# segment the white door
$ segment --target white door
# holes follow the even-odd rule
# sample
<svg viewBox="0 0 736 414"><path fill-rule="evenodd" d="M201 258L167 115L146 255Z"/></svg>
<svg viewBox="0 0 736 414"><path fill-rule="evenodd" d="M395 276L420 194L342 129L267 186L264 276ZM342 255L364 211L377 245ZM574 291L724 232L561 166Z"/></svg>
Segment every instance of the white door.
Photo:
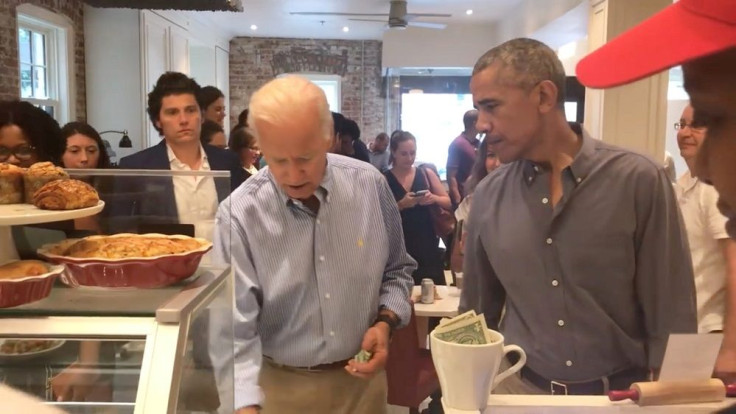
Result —
<svg viewBox="0 0 736 414"><path fill-rule="evenodd" d="M190 71L189 62L189 53L190 53L188 32L176 25L172 24L169 26L170 40L170 61L169 70L183 73L189 75Z"/></svg>
<svg viewBox="0 0 736 414"><path fill-rule="evenodd" d="M146 111L147 107L147 95L153 88L157 80L169 67L169 60L168 21L148 11L143 11L141 15L143 31L143 49L142 54L145 78L143 84L143 100L144 118L148 126L146 139L147 147L153 146L160 142L160 137L158 133L151 123Z"/></svg>
<svg viewBox="0 0 736 414"><path fill-rule="evenodd" d="M215 81L215 86L222 91L225 96L225 99L227 115L225 118L225 130L230 131L230 117L232 116L237 117L238 114L230 114L231 108L229 97L229 52L217 46L215 48L215 72L216 76Z"/></svg>

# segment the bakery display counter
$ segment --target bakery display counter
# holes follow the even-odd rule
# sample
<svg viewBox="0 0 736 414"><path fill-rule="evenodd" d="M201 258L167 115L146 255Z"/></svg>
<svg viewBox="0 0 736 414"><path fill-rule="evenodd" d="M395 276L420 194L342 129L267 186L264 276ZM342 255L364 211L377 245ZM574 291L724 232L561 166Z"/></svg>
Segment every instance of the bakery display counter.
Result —
<svg viewBox="0 0 736 414"><path fill-rule="evenodd" d="M192 277L179 284L157 289L106 289L55 287L47 298L20 306L0 310L0 379L6 385L33 395L69 413L117 413L150 414L197 412L232 412L232 372L213 372L212 358L232 358L232 288L229 268L201 266ZM93 364L83 358L83 354L91 344L100 351ZM67 395L66 401L58 401L60 393Z"/></svg>

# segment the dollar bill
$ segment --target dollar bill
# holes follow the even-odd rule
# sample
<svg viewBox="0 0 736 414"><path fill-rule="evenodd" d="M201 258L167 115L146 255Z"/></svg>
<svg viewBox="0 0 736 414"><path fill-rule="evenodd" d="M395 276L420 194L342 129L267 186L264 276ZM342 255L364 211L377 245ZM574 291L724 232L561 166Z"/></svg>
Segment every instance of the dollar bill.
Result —
<svg viewBox="0 0 736 414"><path fill-rule="evenodd" d="M362 349L355 355L354 359L358 362L363 363L367 362L371 359L372 355L372 353L368 351Z"/></svg>
<svg viewBox="0 0 736 414"><path fill-rule="evenodd" d="M435 337L440 340L448 342L463 344L473 344L478 345L490 343L484 316L482 315L477 315L473 317L466 319L450 325L449 323L435 329Z"/></svg>
<svg viewBox="0 0 736 414"><path fill-rule="evenodd" d="M456 316L452 318L445 318L441 319L438 326L450 325L470 319L478 315L476 313L474 310L470 310L460 315Z"/></svg>

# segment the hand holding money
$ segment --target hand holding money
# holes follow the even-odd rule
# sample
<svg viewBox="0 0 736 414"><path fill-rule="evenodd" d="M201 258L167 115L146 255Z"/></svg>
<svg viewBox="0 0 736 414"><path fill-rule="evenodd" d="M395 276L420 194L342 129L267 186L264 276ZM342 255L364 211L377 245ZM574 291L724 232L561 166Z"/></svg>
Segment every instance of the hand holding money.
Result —
<svg viewBox="0 0 736 414"><path fill-rule="evenodd" d="M450 319L443 319L434 331L437 339L448 342L471 345L487 344L491 342L485 318L483 314L478 315L472 310Z"/></svg>
<svg viewBox="0 0 736 414"><path fill-rule="evenodd" d="M388 358L389 330L388 326L384 323L380 323L371 327L365 332L361 346L361 350L350 360L345 368L351 375L361 378L370 378L376 373L381 371L385 366Z"/></svg>

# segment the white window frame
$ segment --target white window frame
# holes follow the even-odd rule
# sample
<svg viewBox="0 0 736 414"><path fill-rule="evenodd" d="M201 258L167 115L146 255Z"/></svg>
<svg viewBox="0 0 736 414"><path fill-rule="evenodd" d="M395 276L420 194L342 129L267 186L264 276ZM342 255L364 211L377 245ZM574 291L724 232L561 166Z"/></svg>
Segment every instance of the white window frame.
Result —
<svg viewBox="0 0 736 414"><path fill-rule="evenodd" d="M76 108L74 74L74 31L70 18L30 4L22 4L17 7L17 31L22 28L44 34L46 38L47 89L49 93L48 99L26 98L21 98L37 106L54 106L54 118L62 125L76 119ZM18 70L20 76L20 58L19 60ZM18 86L20 94L20 81Z"/></svg>
<svg viewBox="0 0 736 414"><path fill-rule="evenodd" d="M334 86L336 92L336 96L333 96L334 100L328 96L328 103L332 101L335 104L330 106L330 111L340 113L341 111L341 101L342 97L341 92L341 76L337 75L324 74L306 73L286 73L276 76L281 77L291 75L297 75L305 78L316 84L318 86L327 94L328 90L325 89L324 86Z"/></svg>

